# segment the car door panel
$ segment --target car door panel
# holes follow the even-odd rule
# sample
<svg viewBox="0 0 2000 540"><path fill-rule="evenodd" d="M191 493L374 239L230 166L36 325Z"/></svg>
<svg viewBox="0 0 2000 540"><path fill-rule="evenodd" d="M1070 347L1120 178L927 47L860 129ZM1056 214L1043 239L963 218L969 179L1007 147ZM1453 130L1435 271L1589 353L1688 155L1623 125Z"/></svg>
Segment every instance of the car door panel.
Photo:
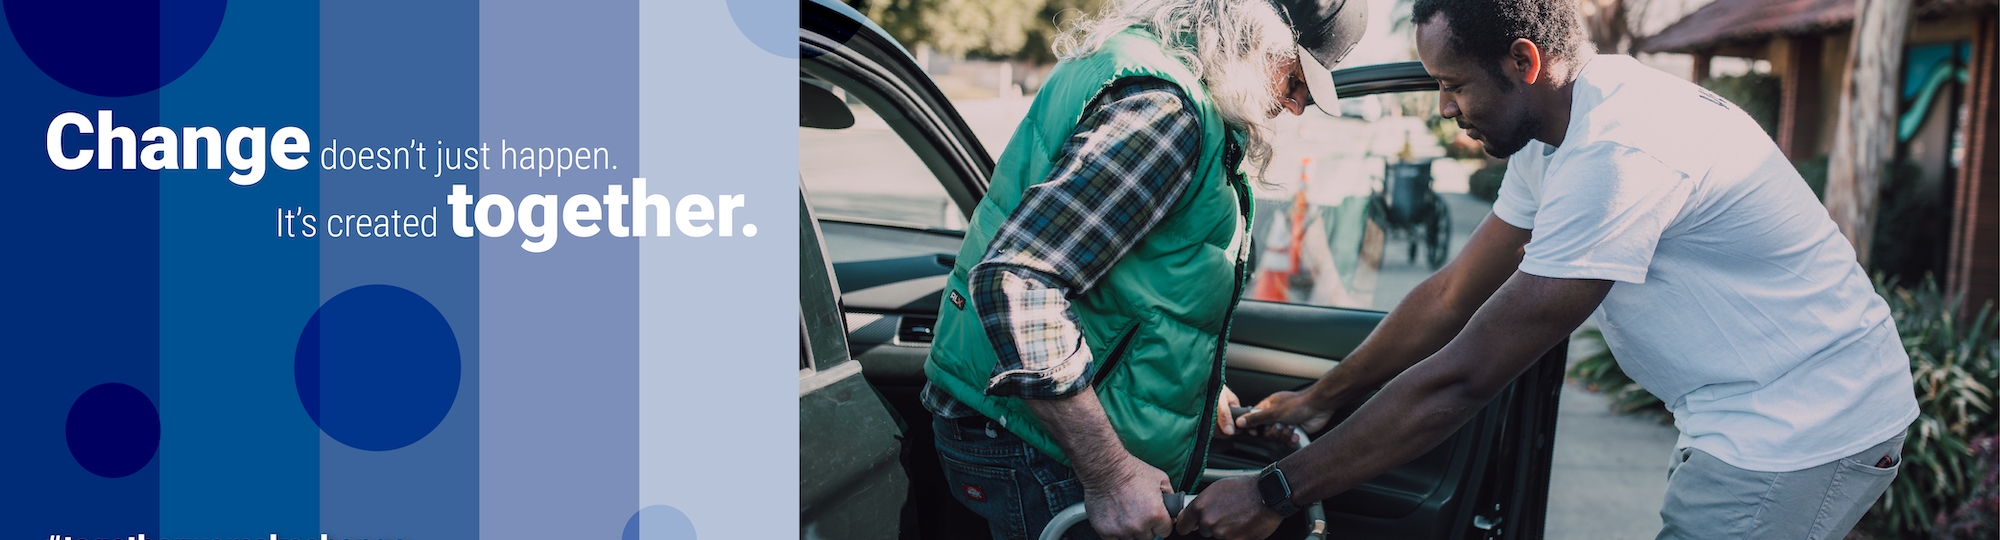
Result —
<svg viewBox="0 0 2000 540"><path fill-rule="evenodd" d="M1330 359L1243 343L1232 340L1227 352L1227 368L1247 371L1246 375L1257 376L1270 382L1259 382L1255 388L1232 379L1230 385L1236 388L1252 389L1262 396L1278 391L1294 389L1297 382L1314 380L1332 369L1339 362Z"/></svg>
<svg viewBox="0 0 2000 540"><path fill-rule="evenodd" d="M850 335L850 346L856 360L864 366L869 379L879 385L919 385L924 379L923 366L930 352L928 331L919 333L914 328L928 328L935 323L935 317L925 316L849 312L846 316L851 328L855 328Z"/></svg>
<svg viewBox="0 0 2000 540"><path fill-rule="evenodd" d="M822 235L803 194L800 203L800 281L799 480L801 537L824 538L891 538L897 536L908 490L908 478L901 463L903 431L891 411L862 377L863 365L850 358L845 324L840 316L840 300L820 240Z"/></svg>
<svg viewBox="0 0 2000 540"><path fill-rule="evenodd" d="M800 490L802 531L821 538L895 538L902 507L907 496L907 479L900 462L899 431L893 418L862 377L860 364L850 361L841 365L853 367L820 372L801 380L800 425L819 433L801 433ZM820 459L825 456L840 456L840 459Z"/></svg>
<svg viewBox="0 0 2000 540"><path fill-rule="evenodd" d="M1230 335L1232 344L1244 344L1329 359L1343 358L1362 342L1374 329L1386 314L1382 312L1246 300L1238 307Z"/></svg>

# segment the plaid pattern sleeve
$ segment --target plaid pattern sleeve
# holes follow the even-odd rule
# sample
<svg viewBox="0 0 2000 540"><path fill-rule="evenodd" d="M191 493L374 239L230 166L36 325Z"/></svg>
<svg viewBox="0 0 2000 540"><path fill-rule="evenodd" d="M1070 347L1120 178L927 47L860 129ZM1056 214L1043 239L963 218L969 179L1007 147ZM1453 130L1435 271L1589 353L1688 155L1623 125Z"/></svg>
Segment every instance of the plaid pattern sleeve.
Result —
<svg viewBox="0 0 2000 540"><path fill-rule="evenodd" d="M1067 298L1085 292L1162 219L1190 182L1200 149L1201 125L1178 87L1150 77L1116 86L1102 94L1066 140L1061 156L1047 180L1027 189L1017 210L1001 225L986 254L968 275L970 295L998 357L986 393L1031 398L1054 398L1073 394L1085 388L1095 365ZM963 406L942 392L927 388L925 399L931 410L947 418L967 416Z"/></svg>

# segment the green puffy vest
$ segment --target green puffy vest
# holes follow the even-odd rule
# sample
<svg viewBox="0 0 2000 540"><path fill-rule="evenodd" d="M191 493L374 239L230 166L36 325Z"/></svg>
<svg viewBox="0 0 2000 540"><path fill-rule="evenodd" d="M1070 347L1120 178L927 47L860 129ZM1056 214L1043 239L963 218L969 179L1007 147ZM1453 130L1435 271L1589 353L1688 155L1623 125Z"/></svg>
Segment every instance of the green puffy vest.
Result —
<svg viewBox="0 0 2000 540"><path fill-rule="evenodd" d="M1130 453L1167 473L1183 491L1191 491L1206 458L1230 317L1249 274L1242 263L1247 249L1252 202L1242 175L1224 164L1226 126L1200 81L1186 66L1164 54L1158 39L1146 31L1132 28L1107 40L1097 53L1058 63L999 159L989 191L976 210L948 283L926 372L932 383L1001 424L1041 451L1069 465L1069 459L1019 398L985 395L997 354L983 329L966 281L969 270L987 253L990 241L1021 201L1025 189L1045 181L1085 109L1103 90L1124 77L1154 77L1177 85L1188 98L1203 127L1200 157L1190 185L1162 220L1084 294L1070 298L1094 362L1093 385L1109 419Z"/></svg>

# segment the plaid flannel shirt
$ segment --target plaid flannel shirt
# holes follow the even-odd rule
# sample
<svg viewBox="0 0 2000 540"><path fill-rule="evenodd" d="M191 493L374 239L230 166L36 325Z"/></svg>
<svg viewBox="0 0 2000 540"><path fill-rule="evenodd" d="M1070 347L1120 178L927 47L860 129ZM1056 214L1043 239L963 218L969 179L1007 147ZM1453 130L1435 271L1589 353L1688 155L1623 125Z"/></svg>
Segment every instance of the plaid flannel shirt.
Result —
<svg viewBox="0 0 2000 540"><path fill-rule="evenodd" d="M1087 386L1095 366L1068 298L1084 293L1161 220L1191 182L1200 149L1201 125L1180 89L1157 78L1134 78L1119 83L1096 98L1063 146L1062 154L1046 181L1026 189L1018 209L1003 222L984 256L968 273L970 295L998 359L986 389L988 395L1046 399L1073 395ZM926 408L943 418L961 418L980 414L935 386L927 385L922 394Z"/></svg>

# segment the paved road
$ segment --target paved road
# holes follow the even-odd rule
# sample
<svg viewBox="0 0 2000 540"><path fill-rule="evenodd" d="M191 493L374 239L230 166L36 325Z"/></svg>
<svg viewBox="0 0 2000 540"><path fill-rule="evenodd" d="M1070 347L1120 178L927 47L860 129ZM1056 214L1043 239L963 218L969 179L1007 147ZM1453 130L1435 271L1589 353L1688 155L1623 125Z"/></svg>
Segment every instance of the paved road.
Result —
<svg viewBox="0 0 2000 540"><path fill-rule="evenodd" d="M1561 396L1545 538L1553 540L1610 540L1654 538L1660 526L1659 510L1667 483L1667 462L1677 435L1676 429L1650 418L1610 413L1607 400L1600 394L1588 392L1573 384L1566 385ZM1571 359L1581 356L1577 346L1572 346Z"/></svg>
<svg viewBox="0 0 2000 540"><path fill-rule="evenodd" d="M1434 272L1425 261L1421 248L1414 263L1408 256L1408 239L1401 236L1391 236L1385 244L1371 309L1385 311L1392 309L1408 292ZM1491 204L1463 193L1440 192L1440 196L1450 211L1452 226L1449 252L1454 258L1462 250L1471 233L1491 212Z"/></svg>

